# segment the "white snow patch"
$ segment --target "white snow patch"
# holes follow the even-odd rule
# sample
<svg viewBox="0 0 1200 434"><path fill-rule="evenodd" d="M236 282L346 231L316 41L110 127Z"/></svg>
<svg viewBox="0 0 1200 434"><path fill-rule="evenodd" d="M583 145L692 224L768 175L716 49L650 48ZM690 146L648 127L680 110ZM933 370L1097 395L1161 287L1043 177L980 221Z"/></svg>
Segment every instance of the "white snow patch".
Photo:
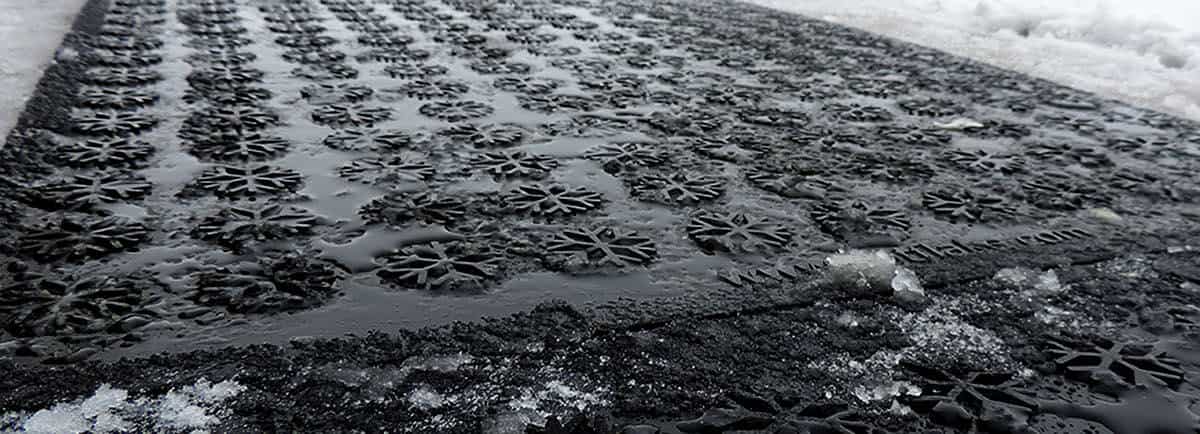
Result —
<svg viewBox="0 0 1200 434"><path fill-rule="evenodd" d="M757 4L852 26L876 33L905 40L1151 108L1200 120L1200 2L1185 0L1151 0L1129 1L1093 0L811 0L749 0Z"/></svg>
<svg viewBox="0 0 1200 434"><path fill-rule="evenodd" d="M21 431L31 433L101 433L139 431L190 430L202 429L217 423L223 411L222 404L242 392L246 387L230 380L214 384L202 379L193 385L170 391L158 398L129 399L128 391L111 387L106 384L101 386L88 398L71 402L57 404L29 415L9 413L3 416L0 420L15 420ZM139 426L139 421L151 421L151 426Z"/></svg>

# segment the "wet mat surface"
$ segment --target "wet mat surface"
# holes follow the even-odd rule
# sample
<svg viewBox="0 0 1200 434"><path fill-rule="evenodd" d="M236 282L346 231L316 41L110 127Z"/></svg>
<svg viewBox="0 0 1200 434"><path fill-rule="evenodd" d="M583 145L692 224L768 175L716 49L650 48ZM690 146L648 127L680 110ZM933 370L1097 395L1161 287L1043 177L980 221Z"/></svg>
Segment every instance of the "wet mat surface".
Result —
<svg viewBox="0 0 1200 434"><path fill-rule="evenodd" d="M823 277L827 256L846 249L885 249L946 299L922 312L965 303L958 287L1018 267L1086 266L1130 254L1148 254L1160 276L1140 283L1166 286L1178 318L1192 318L1189 282L1200 278L1184 237L1195 223L1200 132L1195 123L834 25L737 4L698 2L657 2L215 1L117 0L91 3L4 151L4 274L0 279L0 347L23 361L73 362L97 355L103 358L430 326L526 311L553 299L597 307L590 314L607 327L651 333L682 317L718 329L738 315L820 317L818 303L865 303L881 294L838 290L795 299L788 290ZM1024 414L1045 405L997 391L1016 377L959 377L927 366L905 365L958 411L922 396L908 404L956 424L981 418L982 400ZM1051 351L1068 372L1092 371L1094 359L1126 385L1146 381L1180 390L1180 360L1162 362L1146 351L1055 342ZM840 421L840 431L799 424L792 432L869 432L840 408L807 409L794 400L735 398L742 411ZM1019 364L1007 355L966 367L1012 373ZM718 402L703 392L665 415L680 415ZM890 345L873 334L850 352L865 357ZM1084 312L1116 301L1087 298L1072 307ZM1034 346L1030 330L999 335ZM911 306L891 300L891 325ZM1142 302L1161 309L1150 289L1138 288ZM706 423L741 423L737 417L717 414ZM1122 315L1100 313L1085 329ZM440 351L459 347L425 336ZM1058 322L1070 310L1044 312Z"/></svg>

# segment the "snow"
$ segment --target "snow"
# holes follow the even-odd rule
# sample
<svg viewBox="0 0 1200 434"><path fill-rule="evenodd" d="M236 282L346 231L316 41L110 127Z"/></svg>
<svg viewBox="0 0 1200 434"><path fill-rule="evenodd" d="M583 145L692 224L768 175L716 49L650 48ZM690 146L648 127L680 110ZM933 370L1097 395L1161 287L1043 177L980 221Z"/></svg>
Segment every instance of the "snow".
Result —
<svg viewBox="0 0 1200 434"><path fill-rule="evenodd" d="M756 4L855 27L942 50L1146 107L1200 120L1200 2L1189 0L856 0L748 0Z"/></svg>
<svg viewBox="0 0 1200 434"><path fill-rule="evenodd" d="M32 93L43 70L50 62L57 48L85 0L57 0L49 1L27 0L5 0L0 6L0 147L4 142L4 138L15 124L28 98Z"/></svg>
<svg viewBox="0 0 1200 434"><path fill-rule="evenodd" d="M21 432L54 434L91 432L98 433L141 431L183 431L204 429L219 422L224 410L223 403L245 390L244 386L230 380L214 384L202 379L193 385L171 390L161 397L130 399L128 391L106 384L101 386L88 398L71 402L59 403L49 408L40 410L31 415L19 414L7 414L0 417L0 421L16 421Z"/></svg>

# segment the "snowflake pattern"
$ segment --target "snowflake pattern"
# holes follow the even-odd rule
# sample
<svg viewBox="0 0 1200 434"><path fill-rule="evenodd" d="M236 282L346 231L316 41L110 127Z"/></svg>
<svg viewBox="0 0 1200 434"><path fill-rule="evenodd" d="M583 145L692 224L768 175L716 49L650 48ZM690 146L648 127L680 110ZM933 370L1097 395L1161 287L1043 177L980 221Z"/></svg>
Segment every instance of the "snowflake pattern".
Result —
<svg viewBox="0 0 1200 434"><path fill-rule="evenodd" d="M543 95L551 93L563 84L560 80L539 77L527 76L512 76L496 78L492 83L492 86L497 89L511 92L532 95Z"/></svg>
<svg viewBox="0 0 1200 434"><path fill-rule="evenodd" d="M1185 371L1180 368L1180 362L1151 345L1126 342L1116 342L1104 340L1084 345L1081 350L1050 339L1048 352L1061 371L1068 376L1092 382L1117 382L1126 387L1156 386L1177 387L1185 380Z"/></svg>
<svg viewBox="0 0 1200 434"><path fill-rule="evenodd" d="M417 144L419 139L413 135L403 131L368 128L350 128L337 130L322 141L329 148L345 151L393 151L407 149Z"/></svg>
<svg viewBox="0 0 1200 434"><path fill-rule="evenodd" d="M855 103L847 104L830 104L825 107L826 111L830 112L836 119L853 122L883 122L892 120L893 116L890 112L883 108L872 106L867 106Z"/></svg>
<svg viewBox="0 0 1200 434"><path fill-rule="evenodd" d="M674 173L672 174L648 174L634 178L629 182L632 195L644 200L668 204L693 205L714 200L724 194L725 190L724 182L720 179L714 177L684 173Z"/></svg>
<svg viewBox="0 0 1200 434"><path fill-rule="evenodd" d="M1020 157L1012 155L1003 155L995 154L982 150L969 151L965 150L954 150L946 153L943 158L955 165L972 172L1011 174L1022 171L1024 166L1024 161Z"/></svg>
<svg viewBox="0 0 1200 434"><path fill-rule="evenodd" d="M264 74L261 70L247 68L241 65L211 65L201 69L195 70L188 75L187 80L193 82L204 84L244 84L254 82L261 80Z"/></svg>
<svg viewBox="0 0 1200 434"><path fill-rule="evenodd" d="M761 217L739 213L701 212L692 216L686 228L687 235L707 250L736 251L751 251L783 249L792 239L792 231L783 225Z"/></svg>
<svg viewBox="0 0 1200 434"><path fill-rule="evenodd" d="M1021 187L1028 201L1038 207L1055 210L1075 210L1082 209L1094 204L1105 204L1111 202L1111 198L1108 193L1087 182L1065 172L1046 171L1033 178L1022 182Z"/></svg>
<svg viewBox="0 0 1200 434"><path fill-rule="evenodd" d="M472 62L468 65L470 69L480 74L487 75L518 75L527 74L532 71L532 66L525 63L507 61L495 59L485 59Z"/></svg>
<svg viewBox="0 0 1200 434"><path fill-rule="evenodd" d="M657 256L656 248L650 239L632 232L625 232L612 228L604 227L585 229L566 229L555 236L548 244L547 251L554 254L566 254L573 255L590 265L600 267L608 266L623 267L648 264Z"/></svg>
<svg viewBox="0 0 1200 434"><path fill-rule="evenodd" d="M405 63L422 61L428 58L432 55L429 51L419 49L397 48L379 48L366 51L354 57L360 63L378 62L379 63Z"/></svg>
<svg viewBox="0 0 1200 434"><path fill-rule="evenodd" d="M498 281L502 256L488 248L470 245L462 242L446 243L434 243L406 247L382 258L384 264L377 273L382 280L400 288L430 290L481 290Z"/></svg>
<svg viewBox="0 0 1200 434"><path fill-rule="evenodd" d="M198 156L209 159L221 161L253 161L270 159L283 154L291 147L288 141L278 137L265 135L260 133L218 133L197 138L190 146L189 151Z"/></svg>
<svg viewBox="0 0 1200 434"><path fill-rule="evenodd" d="M152 317L143 307L152 301L144 292L139 282L129 278L103 275L99 276L68 276L65 280L34 273L21 273L18 283L5 288L0 297L0 318L6 330L16 336L26 337L47 336L77 336L129 329L142 322L126 321L137 316Z"/></svg>
<svg viewBox="0 0 1200 434"><path fill-rule="evenodd" d="M602 195L581 187L571 187L559 184L551 185L525 185L519 186L504 196L504 200L514 212L527 213L537 216L550 217L561 217L574 215L598 209L605 203Z"/></svg>
<svg viewBox="0 0 1200 434"><path fill-rule="evenodd" d="M365 222L372 224L384 224L400 227L415 221L425 224L437 224L446 225L457 222L465 217L467 212L467 202L455 196L433 192L424 191L411 193L394 193L372 200L359 209L359 213Z"/></svg>
<svg viewBox="0 0 1200 434"><path fill-rule="evenodd" d="M492 107L486 104L475 101L446 101L442 102L433 102L422 105L418 110L423 115L449 122L460 122L466 120L480 118L489 116L495 111Z"/></svg>
<svg viewBox="0 0 1200 434"><path fill-rule="evenodd" d="M650 143L622 142L602 145L589 149L585 154L586 158L600 161L606 170L610 172L617 172L623 169L630 169L640 167L652 167L661 165L666 161L667 155L655 149L655 145Z"/></svg>
<svg viewBox="0 0 1200 434"><path fill-rule="evenodd" d="M292 70L291 74L296 77L316 81L343 80L347 80L357 78L359 74L358 70L345 64L339 63L334 63L330 64L313 64L303 65Z"/></svg>
<svg viewBox="0 0 1200 434"><path fill-rule="evenodd" d="M530 95L522 94L518 96L518 102L521 107L531 111L543 113L556 113L566 111L589 111L595 108L596 102L593 98L581 95L556 94L536 95Z"/></svg>
<svg viewBox="0 0 1200 434"><path fill-rule="evenodd" d="M516 152L491 152L479 154L472 159L470 163L473 167L496 178L516 178L543 179L547 177L552 170L558 167L558 162L552 158L526 152L518 151Z"/></svg>
<svg viewBox="0 0 1200 434"><path fill-rule="evenodd" d="M158 124L158 120L151 116L135 112L117 111L100 111L76 117L74 117L74 129L83 134L102 136L124 136L134 134L151 129Z"/></svg>
<svg viewBox="0 0 1200 434"><path fill-rule="evenodd" d="M978 222L1006 218L1013 216L1015 212L1014 207L1002 196L982 194L966 189L958 190L945 189L922 193L921 204L936 215L952 221Z"/></svg>
<svg viewBox="0 0 1200 434"><path fill-rule="evenodd" d="M20 238L17 248L26 256L45 262L59 261L78 262L103 257L115 252L134 249L148 238L148 229L143 225L121 217L110 217L94 220L77 221L67 218L63 218L36 229Z"/></svg>
<svg viewBox="0 0 1200 434"><path fill-rule="evenodd" d="M80 93L80 106L96 109L125 109L145 107L154 104L158 99L158 95L154 92L133 88L87 88Z"/></svg>
<svg viewBox="0 0 1200 434"><path fill-rule="evenodd" d="M391 78L404 79L425 78L447 74L450 71L445 66L439 65L428 65L413 63L400 63L386 66L382 71Z"/></svg>
<svg viewBox="0 0 1200 434"><path fill-rule="evenodd" d="M271 203L264 205L227 207L210 216L203 219L195 229L194 233L197 238L210 241L234 250L240 250L243 245L250 242L284 239L298 235L311 233L319 223L319 219L310 212L302 208Z"/></svg>
<svg viewBox="0 0 1200 434"><path fill-rule="evenodd" d="M243 263L236 267L224 267L196 273L195 286L184 295L198 304L224 307L231 312L241 314L267 314L307 309L324 303L337 294L337 284L340 278L339 273L334 265L309 258L297 253L290 253L285 255L262 257L255 262Z"/></svg>
<svg viewBox="0 0 1200 434"><path fill-rule="evenodd" d="M194 113L185 120L181 131L181 135L204 135L216 131L247 132L260 130L277 124L279 120L278 116L261 108L250 106L231 106L227 107L218 107L203 111Z"/></svg>
<svg viewBox="0 0 1200 434"><path fill-rule="evenodd" d="M72 210L83 210L92 209L103 204L124 201L138 200L148 195L153 187L144 177L115 172L87 175L76 175L61 182L53 183L41 186L38 190L51 205L56 208Z"/></svg>
<svg viewBox="0 0 1200 434"><path fill-rule="evenodd" d="M465 82L446 80L414 80L398 88L397 91L406 95L409 97L423 100L436 99L458 99L469 91L469 87Z"/></svg>
<svg viewBox="0 0 1200 434"><path fill-rule="evenodd" d="M202 172L196 181L196 186L202 189L210 191L219 196L232 197L249 197L280 194L297 190L303 182L303 176L294 170L268 165L257 165L245 167L222 165L209 168Z"/></svg>
<svg viewBox="0 0 1200 434"><path fill-rule="evenodd" d="M435 172L433 166L425 162L402 157L358 159L337 168L338 175L348 180L373 185L400 185L420 183L433 177Z"/></svg>
<svg viewBox="0 0 1200 434"><path fill-rule="evenodd" d="M843 236L847 234L868 233L876 233L888 231L907 232L911 225L909 218L901 211L894 209L873 206L863 201L855 200L848 201L825 201L813 205L810 215L823 231L836 236Z"/></svg>
<svg viewBox="0 0 1200 434"><path fill-rule="evenodd" d="M383 107L367 106L359 104L331 104L319 107L312 112L312 119L318 123L334 127L357 126L355 127L369 126L391 118L392 114L391 110Z"/></svg>
<svg viewBox="0 0 1200 434"><path fill-rule="evenodd" d="M964 425L960 427L973 431L978 428L1004 421L991 418L1003 417L1007 412L995 411L998 406L1025 412L1031 412L1037 409L1039 404L1016 387L1015 375L1005 373L973 373L962 376L955 376L938 369L929 368L908 362L902 362L904 368L920 376L919 385L921 392L920 396L906 398L903 402L920 414L927 415L933 419L945 423Z"/></svg>
<svg viewBox="0 0 1200 434"><path fill-rule="evenodd" d="M128 166L142 162L154 153L154 147L145 142L125 137L95 138L63 146L60 151L63 161L68 165L75 167L89 167L102 168Z"/></svg>
<svg viewBox="0 0 1200 434"><path fill-rule="evenodd" d="M84 77L84 81L91 84L103 86L138 86L150 84L161 80L162 76L158 72L143 69L133 68L93 68L85 72Z"/></svg>
<svg viewBox="0 0 1200 434"><path fill-rule="evenodd" d="M366 86L346 83L323 83L306 86L300 90L300 96L310 103L321 105L325 104L354 103L362 101L369 98L374 92L372 88Z"/></svg>

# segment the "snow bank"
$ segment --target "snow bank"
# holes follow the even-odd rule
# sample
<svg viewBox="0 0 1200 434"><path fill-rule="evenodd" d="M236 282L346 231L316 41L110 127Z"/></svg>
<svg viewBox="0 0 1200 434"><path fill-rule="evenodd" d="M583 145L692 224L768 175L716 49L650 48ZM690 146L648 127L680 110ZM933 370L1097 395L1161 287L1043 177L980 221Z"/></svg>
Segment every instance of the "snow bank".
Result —
<svg viewBox="0 0 1200 434"><path fill-rule="evenodd" d="M245 387L231 380L213 384L205 380L200 380L194 385L172 390L161 397L130 399L127 391L102 384L92 396L85 399L62 403L30 414L8 414L0 416L0 430L8 429L9 424L19 432L55 434L93 432L98 433L141 431L181 431L200 430L218 423L225 410L223 403L241 393Z"/></svg>
<svg viewBox="0 0 1200 434"><path fill-rule="evenodd" d="M1200 3L1183 0L1054 0L753 0L749 2L852 26L943 50L1147 107L1200 120Z"/></svg>

